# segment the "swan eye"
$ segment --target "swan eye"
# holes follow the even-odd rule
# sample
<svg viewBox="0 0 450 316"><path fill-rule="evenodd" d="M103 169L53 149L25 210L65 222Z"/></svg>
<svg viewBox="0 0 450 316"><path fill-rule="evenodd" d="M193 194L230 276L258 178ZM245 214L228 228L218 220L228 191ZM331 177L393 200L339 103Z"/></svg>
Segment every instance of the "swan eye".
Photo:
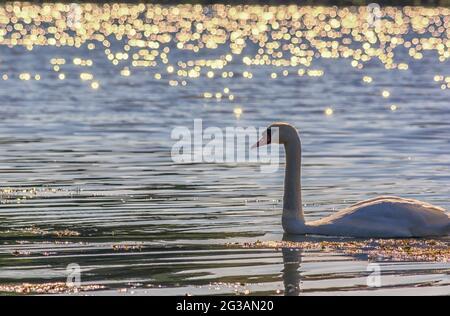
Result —
<svg viewBox="0 0 450 316"><path fill-rule="evenodd" d="M267 128L267 144L271 144L272 138L272 132L270 127L268 130Z"/></svg>

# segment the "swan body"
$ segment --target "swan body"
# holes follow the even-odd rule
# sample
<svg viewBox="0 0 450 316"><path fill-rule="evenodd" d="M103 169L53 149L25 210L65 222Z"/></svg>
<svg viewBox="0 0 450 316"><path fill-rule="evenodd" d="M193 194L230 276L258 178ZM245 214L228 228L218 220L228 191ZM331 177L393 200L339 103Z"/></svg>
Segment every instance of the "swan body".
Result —
<svg viewBox="0 0 450 316"><path fill-rule="evenodd" d="M432 205L427 203L412 199L407 199L391 196L382 196L357 203L334 214L325 218L307 223L305 223L294 218L283 217L283 226L286 232L294 234L311 234L337 236L391 238L398 237L409 237L442 236L449 234L450 229L449 218L444 209Z"/></svg>
<svg viewBox="0 0 450 316"><path fill-rule="evenodd" d="M283 209L282 224L284 231L291 234L341 236L371 238L398 238L419 237L446 236L450 234L450 217L444 209L421 201L391 196L382 196L360 202L353 205L325 218L310 222L305 222L302 203L300 179L301 175L301 145L297 130L291 125L284 123L275 123L270 126L261 139L256 145L257 147L273 143L283 144L286 152L285 187L283 202Z"/></svg>

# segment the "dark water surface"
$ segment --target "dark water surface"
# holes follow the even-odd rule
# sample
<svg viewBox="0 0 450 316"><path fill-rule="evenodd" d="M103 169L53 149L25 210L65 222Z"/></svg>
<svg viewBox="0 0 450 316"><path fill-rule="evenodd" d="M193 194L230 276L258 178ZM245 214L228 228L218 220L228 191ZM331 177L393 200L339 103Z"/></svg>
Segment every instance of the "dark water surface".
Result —
<svg viewBox="0 0 450 316"><path fill-rule="evenodd" d="M395 58L409 64L409 70L387 70L377 61L368 62L363 69L352 68L350 59L314 59L311 69L324 70L321 77L298 76L298 67L246 66L241 63L243 55L255 53L256 48L251 44L227 65L226 70L234 73L233 78L221 78L218 70L212 80L205 76L187 81L187 85L170 86L165 63L150 69L133 69L130 77L120 76L121 66L111 65L102 48L34 47L31 52L20 46L0 45L0 74L8 74L9 80L0 80L0 182L1 190L0 223L0 284L44 283L65 281L67 264L75 263L81 266L83 285L92 284L105 286L102 290L90 294L319 294L450 294L449 262L382 262L383 287L367 288L366 281L368 259L363 256L352 256L329 250L302 249L295 251L230 247L226 244L283 239L280 221L282 202L283 168L272 174L261 173L258 164L243 163L231 164L198 163L179 165L171 161L171 130L177 126L193 127L194 118L201 118L205 127L250 126L263 127L274 121L289 121L299 128L303 145L303 197L307 220L320 218L352 203L378 195L396 195L424 200L450 210L450 93L434 81L436 75L450 75L448 61L439 62L435 52L424 52L422 60L412 60L407 49L399 49ZM100 84L99 89L93 89L78 76L83 70L71 64L75 57L90 58L94 65L88 69ZM196 58L196 53L173 50L169 53L171 63ZM217 93L228 87L235 100L202 97L205 92ZM199 53L202 58L215 58L228 53L225 47ZM51 58L65 58L68 62L56 73L49 62ZM18 80L22 72L41 75L40 80ZM251 80L242 77L244 70L254 73ZM370 85L362 81L364 75L374 78ZM381 96L383 89L390 92L388 99ZM164 74L160 81L153 76L157 72ZM58 73L65 73L65 80L57 80ZM328 107L333 109L333 115L323 113ZM271 72L278 73L278 79L271 79ZM290 284L299 284L299 288L289 289ZM243 109L239 118L235 108Z"/></svg>

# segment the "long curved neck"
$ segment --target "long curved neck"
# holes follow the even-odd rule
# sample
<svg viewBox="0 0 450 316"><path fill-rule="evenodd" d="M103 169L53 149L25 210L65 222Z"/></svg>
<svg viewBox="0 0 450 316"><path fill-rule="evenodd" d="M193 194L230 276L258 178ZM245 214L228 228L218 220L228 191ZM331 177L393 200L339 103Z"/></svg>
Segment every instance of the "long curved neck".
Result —
<svg viewBox="0 0 450 316"><path fill-rule="evenodd" d="M289 133L289 137L285 140L286 163L285 174L283 208L283 216L285 219L290 218L294 218L304 223L304 215L302 206L301 187L301 143L297 132L293 133Z"/></svg>

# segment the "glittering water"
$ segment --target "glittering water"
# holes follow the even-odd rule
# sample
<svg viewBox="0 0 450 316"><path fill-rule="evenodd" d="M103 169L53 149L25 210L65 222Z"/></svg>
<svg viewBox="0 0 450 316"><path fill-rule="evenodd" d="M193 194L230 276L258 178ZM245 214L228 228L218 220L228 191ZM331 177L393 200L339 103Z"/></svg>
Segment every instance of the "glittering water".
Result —
<svg viewBox="0 0 450 316"><path fill-rule="evenodd" d="M369 288L366 283L368 258L328 249L299 249L295 251L227 246L231 243L281 240L283 236L280 224L283 171L263 175L256 163L175 165L171 159L171 130L178 125L192 127L194 118L202 118L205 126L265 126L274 121L288 121L299 127L303 145L303 195L307 220L317 219L354 202L378 195L391 194L420 199L450 209L450 128L448 39L449 11L418 11L414 14L429 16L428 24L412 19L396 28L390 25L378 31L378 41L372 47L395 47L395 56L381 55L360 47L374 36L363 32L360 25L348 27L363 34L360 41L336 27L336 34L318 32L314 41L305 29L327 27L308 16L315 8L295 8L306 14L304 24L293 26L280 15L264 16L271 39L264 42L270 51L258 52L261 34L252 34L249 20L242 20L237 26L229 22L229 29L207 24L204 19L234 20L221 14L220 6L192 12L192 27L202 20L206 29L223 29L225 44L215 37L204 39L219 43L216 48L178 49L180 28L164 30L166 20L176 24L188 15L169 13L159 20L154 15L146 21L150 25L159 25L160 30L150 29L150 33L170 34L174 37L168 43L164 37L151 40L160 44L139 55L140 44L111 36L95 40L80 33L78 47L54 45L47 33L44 43L33 45L32 52L13 40L14 27L2 33L0 44L0 159L0 286L65 282L67 264L76 263L82 268L82 284L103 286L96 294L108 293L121 294L445 294L450 294L449 264L444 262L382 262L382 288ZM284 42L276 33L284 28L306 31L295 35L306 45L293 63L288 52L291 47L267 45L272 41ZM319 48L321 41L345 43L344 38L353 38L351 53L345 49L328 52L339 57L330 59L328 53ZM276 65L250 65L246 57L254 61L265 54L272 60L284 61ZM157 50L159 56L143 67L131 62L142 59ZM72 18L90 11L85 7L71 7L65 11ZM411 44L392 45L392 33ZM12 17L14 13L5 5L0 15ZM327 22L335 9L324 8ZM2 25L14 25L17 21L0 19ZM151 6L141 12L154 12L159 6ZM366 17L354 14L361 25ZM238 28L244 29L243 34L231 35ZM193 70L192 76L176 72Z"/></svg>

